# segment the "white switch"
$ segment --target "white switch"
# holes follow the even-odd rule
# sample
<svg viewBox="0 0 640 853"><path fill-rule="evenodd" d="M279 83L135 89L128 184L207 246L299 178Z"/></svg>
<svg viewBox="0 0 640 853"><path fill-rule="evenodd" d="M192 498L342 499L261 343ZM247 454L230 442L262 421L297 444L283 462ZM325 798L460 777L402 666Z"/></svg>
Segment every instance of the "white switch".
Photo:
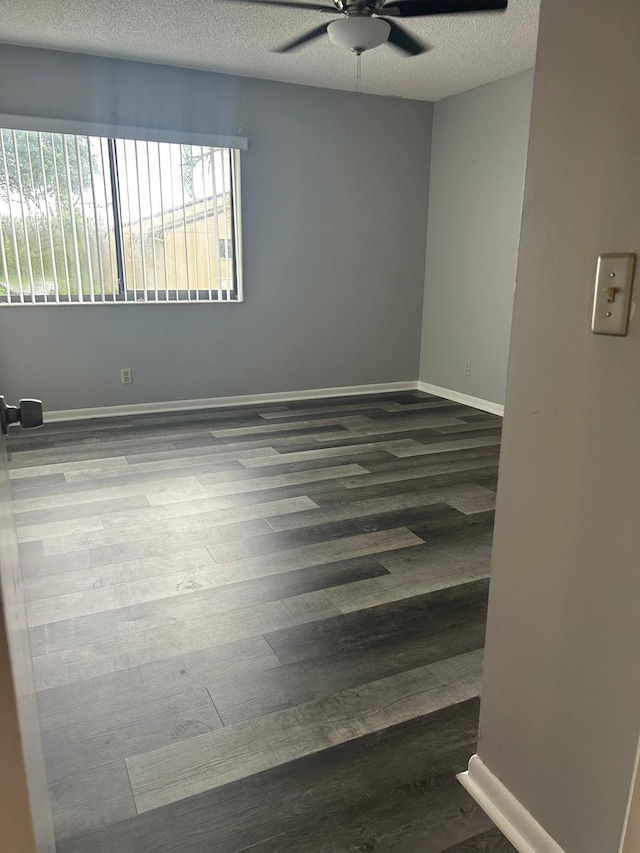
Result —
<svg viewBox="0 0 640 853"><path fill-rule="evenodd" d="M591 329L594 334L626 336L628 328L635 268L636 255L632 253L623 253L619 254L604 254L598 257Z"/></svg>

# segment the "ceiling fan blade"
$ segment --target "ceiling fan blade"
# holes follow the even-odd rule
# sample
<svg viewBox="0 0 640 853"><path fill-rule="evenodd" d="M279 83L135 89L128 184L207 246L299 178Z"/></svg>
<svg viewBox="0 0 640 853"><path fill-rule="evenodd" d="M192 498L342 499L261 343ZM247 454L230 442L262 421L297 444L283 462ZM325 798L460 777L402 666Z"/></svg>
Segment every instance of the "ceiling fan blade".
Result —
<svg viewBox="0 0 640 853"><path fill-rule="evenodd" d="M247 3L272 6L286 8L325 12L338 14L342 14L341 10L335 6L321 5L315 5L307 3L295 2L287 2L287 0L230 0L230 2Z"/></svg>
<svg viewBox="0 0 640 853"><path fill-rule="evenodd" d="M293 50L309 42L326 34L327 24L323 24L292 41L287 43L274 52L283 53Z"/></svg>
<svg viewBox="0 0 640 853"><path fill-rule="evenodd" d="M394 17L414 17L451 14L460 14L478 12L498 11L506 9L508 5L508 0L393 0L389 4L379 9L379 14Z"/></svg>
<svg viewBox="0 0 640 853"><path fill-rule="evenodd" d="M408 55L415 56L426 52L429 48L419 41L407 31L393 20L387 21L391 28L388 40L389 43L401 50Z"/></svg>

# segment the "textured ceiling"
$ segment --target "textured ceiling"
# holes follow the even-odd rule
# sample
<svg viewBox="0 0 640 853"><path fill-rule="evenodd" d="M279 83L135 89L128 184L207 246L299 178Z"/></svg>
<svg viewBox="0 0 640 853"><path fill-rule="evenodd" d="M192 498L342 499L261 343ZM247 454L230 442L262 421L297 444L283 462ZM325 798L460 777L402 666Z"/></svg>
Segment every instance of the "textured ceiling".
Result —
<svg viewBox="0 0 640 853"><path fill-rule="evenodd" d="M356 56L330 43L327 36L286 56L272 53L273 48L333 17L312 11L291 10L213 0L49 0L3 0L0 15L0 41L162 63L336 89L355 90ZM387 44L363 55L361 92L433 101L530 68L534 66L539 0L510 0L509 9L504 13L446 16L406 20L405 25L433 48L422 56L406 58Z"/></svg>

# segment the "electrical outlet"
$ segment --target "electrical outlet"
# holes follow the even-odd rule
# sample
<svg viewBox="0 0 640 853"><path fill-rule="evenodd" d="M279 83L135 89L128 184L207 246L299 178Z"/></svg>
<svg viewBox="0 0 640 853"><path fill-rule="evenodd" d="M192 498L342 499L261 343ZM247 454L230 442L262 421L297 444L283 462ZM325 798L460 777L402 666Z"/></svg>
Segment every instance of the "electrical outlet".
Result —
<svg viewBox="0 0 640 853"><path fill-rule="evenodd" d="M121 382L123 385L132 383L132 372L131 368L121 369Z"/></svg>
<svg viewBox="0 0 640 853"><path fill-rule="evenodd" d="M466 376L470 376L471 374L471 362L469 362L465 364L464 371L464 375Z"/></svg>

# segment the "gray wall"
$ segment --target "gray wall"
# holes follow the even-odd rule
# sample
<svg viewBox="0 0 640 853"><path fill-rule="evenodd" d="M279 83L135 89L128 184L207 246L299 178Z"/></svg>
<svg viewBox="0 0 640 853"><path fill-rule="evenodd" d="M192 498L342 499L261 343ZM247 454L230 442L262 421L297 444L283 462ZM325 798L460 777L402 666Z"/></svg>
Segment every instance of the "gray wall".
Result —
<svg viewBox="0 0 640 853"><path fill-rule="evenodd" d="M426 274L420 380L501 404L504 398L531 102L533 71L528 71L444 100L435 104L433 133ZM471 361L471 374L465 377L463 368Z"/></svg>
<svg viewBox="0 0 640 853"><path fill-rule="evenodd" d="M242 161L245 300L244 305L51 307L0 308L0 381L6 397L40 396L50 410L315 388L416 379L418 369L423 282L432 104L331 91L167 67L2 45L0 52L0 113L122 123L128 125L245 134L250 142ZM119 384L121 367L132 367L135 381L130 387Z"/></svg>
<svg viewBox="0 0 640 853"><path fill-rule="evenodd" d="M484 686L481 710L479 756L568 853L617 853L640 730L640 318L637 311L627 338L592 336L589 320L597 255L607 252L640 251L640 51L640 4L619 0L543 0L516 292L491 584Z"/></svg>

